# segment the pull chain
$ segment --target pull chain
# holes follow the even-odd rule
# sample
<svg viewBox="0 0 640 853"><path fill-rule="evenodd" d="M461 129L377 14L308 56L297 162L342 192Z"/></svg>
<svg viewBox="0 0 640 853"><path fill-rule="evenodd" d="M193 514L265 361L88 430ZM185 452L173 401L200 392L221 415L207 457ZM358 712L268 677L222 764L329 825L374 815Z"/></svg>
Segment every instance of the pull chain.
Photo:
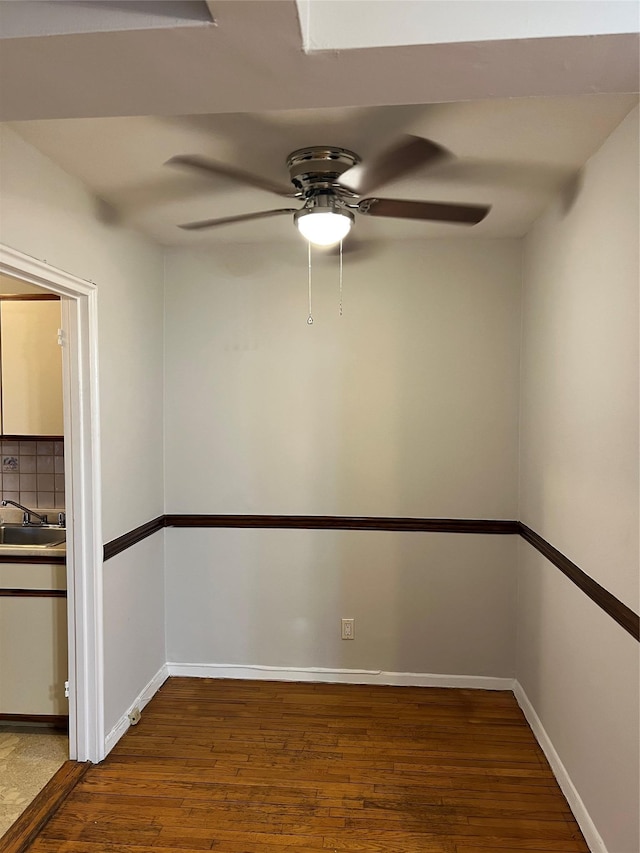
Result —
<svg viewBox="0 0 640 853"><path fill-rule="evenodd" d="M343 242L344 241L340 240L339 259L339 316L343 316Z"/></svg>
<svg viewBox="0 0 640 853"><path fill-rule="evenodd" d="M307 322L308 325L312 325L314 321L312 315L312 276L311 253L311 243L312 242L308 241L308 306L309 312Z"/></svg>

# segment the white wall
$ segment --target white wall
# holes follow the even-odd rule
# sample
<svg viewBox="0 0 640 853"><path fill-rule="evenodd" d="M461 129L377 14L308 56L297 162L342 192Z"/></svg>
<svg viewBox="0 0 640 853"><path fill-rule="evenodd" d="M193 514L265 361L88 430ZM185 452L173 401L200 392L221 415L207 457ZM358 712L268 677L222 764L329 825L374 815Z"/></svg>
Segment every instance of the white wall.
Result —
<svg viewBox="0 0 640 853"><path fill-rule="evenodd" d="M314 326L307 326L307 278L305 246L229 245L213 251L173 250L166 257L166 512L269 513L514 518L517 498L517 414L519 353L520 248L517 240L398 241L370 257L346 256L344 266L344 315L338 316L338 259L319 258L314 279Z"/></svg>
<svg viewBox="0 0 640 853"><path fill-rule="evenodd" d="M102 223L96 218L93 201L81 185L6 127L1 129L2 201L0 212L0 241L80 277L94 281L98 288L103 534L105 542L163 513L162 406L162 355L163 347L162 256L159 249L134 233ZM142 688L164 661L164 642L156 630L163 605L153 598L154 604L143 609L137 624L118 620L105 623L105 665L108 676L105 688L112 714L124 712L137 693L128 674L135 672ZM141 600L151 573L162 584L162 553L145 549L134 563L128 555L119 555L104 565L104 611L115 618L124 600ZM141 651L138 640L145 636L151 648ZM107 717L107 728L114 721Z"/></svg>
<svg viewBox="0 0 640 853"><path fill-rule="evenodd" d="M151 679L155 676L166 661L165 642L163 569L164 559L164 534L160 532L138 543L105 563L105 600L104 611L107 651L105 663L105 731L107 735Z"/></svg>
<svg viewBox="0 0 640 853"><path fill-rule="evenodd" d="M638 111L636 107L587 165L571 207L561 198L539 220L526 240L524 259L520 518L636 612L639 610L638 523L638 256ZM518 614L519 634L517 675L571 777L610 853L635 853L639 849L638 826L639 785L638 644L526 544L522 542Z"/></svg>
<svg viewBox="0 0 640 853"><path fill-rule="evenodd" d="M289 668L361 669L371 671L454 674L512 678L513 673L516 537L505 536L349 531L167 529L167 649L170 662L266 666ZM340 639L341 617L355 618L356 640L345 642Z"/></svg>
<svg viewBox="0 0 640 853"><path fill-rule="evenodd" d="M314 276L314 326L308 327L305 246L229 245L214 251L170 251L166 263L166 512L422 516L510 518L516 517L520 280L520 249L517 240L399 242L372 255L346 255L344 271L344 317L338 317L337 259L317 261ZM513 612L516 544L513 537L290 531L166 530L168 656L171 661L353 668L508 676L513 673ZM358 637L352 644L339 641L339 617L356 616Z"/></svg>

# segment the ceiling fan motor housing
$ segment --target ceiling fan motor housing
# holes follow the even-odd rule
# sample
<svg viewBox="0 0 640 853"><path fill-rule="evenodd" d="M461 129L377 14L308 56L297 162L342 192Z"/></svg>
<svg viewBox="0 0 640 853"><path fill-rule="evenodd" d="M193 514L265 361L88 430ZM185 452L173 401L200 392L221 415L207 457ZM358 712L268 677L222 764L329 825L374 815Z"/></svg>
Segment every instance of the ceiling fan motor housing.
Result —
<svg viewBox="0 0 640 853"><path fill-rule="evenodd" d="M324 212L329 213L338 213L346 217L353 223L354 219L354 215L345 205L344 201L338 197L331 191L324 191L320 190L312 195L307 199L303 208L297 211L294 215L294 222L302 215L306 215L310 212L320 213Z"/></svg>
<svg viewBox="0 0 640 853"><path fill-rule="evenodd" d="M286 161L291 180L295 187L307 196L321 190L338 191L343 194L350 197L354 195L344 188L338 186L336 182L343 173L360 162L360 157L352 151L343 148L324 146L317 146L295 150L289 155Z"/></svg>

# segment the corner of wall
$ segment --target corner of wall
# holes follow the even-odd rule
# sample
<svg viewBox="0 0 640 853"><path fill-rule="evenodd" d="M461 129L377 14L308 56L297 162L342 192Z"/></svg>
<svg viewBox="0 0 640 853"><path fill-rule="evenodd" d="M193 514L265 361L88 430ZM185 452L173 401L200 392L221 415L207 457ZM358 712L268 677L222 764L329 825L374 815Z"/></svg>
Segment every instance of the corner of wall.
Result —
<svg viewBox="0 0 640 853"><path fill-rule="evenodd" d="M607 853L607 849L592 819L569 774L533 706L522 686L516 678L514 685L513 692L521 709L549 763L551 768L592 853Z"/></svg>
<svg viewBox="0 0 640 853"><path fill-rule="evenodd" d="M164 664L142 690L106 736L105 739L104 752L105 758L132 724L130 715L137 709L140 713L162 686L169 676L168 666Z"/></svg>

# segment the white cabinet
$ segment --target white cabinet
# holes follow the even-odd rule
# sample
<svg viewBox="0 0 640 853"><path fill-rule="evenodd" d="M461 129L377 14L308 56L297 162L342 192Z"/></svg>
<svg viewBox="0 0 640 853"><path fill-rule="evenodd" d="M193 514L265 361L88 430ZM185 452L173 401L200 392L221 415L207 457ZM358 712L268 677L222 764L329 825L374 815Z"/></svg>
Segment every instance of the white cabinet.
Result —
<svg viewBox="0 0 640 853"><path fill-rule="evenodd" d="M68 714L68 701L64 695L64 684L67 679L67 599L62 597L36 597L0 596L0 714L63 716ZM0 564L0 587L27 589L64 589L66 582L64 565L36 565L24 564Z"/></svg>
<svg viewBox="0 0 640 853"><path fill-rule="evenodd" d="M0 303L0 333L2 416L1 432L6 435L63 435L62 373L62 351L57 338L61 320L60 301L47 299L2 299Z"/></svg>

